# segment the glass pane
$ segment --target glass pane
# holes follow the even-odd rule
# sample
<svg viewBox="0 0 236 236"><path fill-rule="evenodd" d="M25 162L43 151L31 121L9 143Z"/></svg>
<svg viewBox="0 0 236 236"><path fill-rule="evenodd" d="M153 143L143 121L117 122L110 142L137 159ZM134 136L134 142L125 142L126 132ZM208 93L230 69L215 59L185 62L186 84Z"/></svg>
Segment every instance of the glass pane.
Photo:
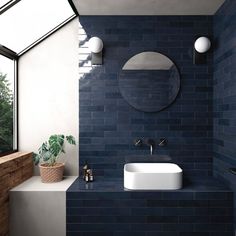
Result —
<svg viewBox="0 0 236 236"><path fill-rule="evenodd" d="M14 87L14 61L7 58L1 55L0 56L0 154L4 152L11 151L13 150L14 142Z"/></svg>
<svg viewBox="0 0 236 236"><path fill-rule="evenodd" d="M44 35L70 17L75 14L74 13L67 0L22 0L9 9L0 16L0 30L1 28L0 44L1 44L18 53L23 50Z"/></svg>
<svg viewBox="0 0 236 236"><path fill-rule="evenodd" d="M13 0L0 0L0 8L3 8L1 7L8 3L12 1Z"/></svg>

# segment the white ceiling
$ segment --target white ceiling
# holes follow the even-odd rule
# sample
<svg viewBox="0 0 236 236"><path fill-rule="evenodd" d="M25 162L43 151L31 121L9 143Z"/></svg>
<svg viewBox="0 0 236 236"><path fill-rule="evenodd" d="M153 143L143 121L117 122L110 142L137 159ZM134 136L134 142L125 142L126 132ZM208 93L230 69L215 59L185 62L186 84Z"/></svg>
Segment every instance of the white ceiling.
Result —
<svg viewBox="0 0 236 236"><path fill-rule="evenodd" d="M226 0L73 0L75 6L80 16L81 15L214 15L216 12L224 2Z"/></svg>

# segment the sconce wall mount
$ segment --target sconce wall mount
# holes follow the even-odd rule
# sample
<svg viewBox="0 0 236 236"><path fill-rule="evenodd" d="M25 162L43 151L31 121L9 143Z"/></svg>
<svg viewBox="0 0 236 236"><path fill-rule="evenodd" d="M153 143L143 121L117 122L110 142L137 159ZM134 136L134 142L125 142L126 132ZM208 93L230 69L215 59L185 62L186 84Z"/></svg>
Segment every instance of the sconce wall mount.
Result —
<svg viewBox="0 0 236 236"><path fill-rule="evenodd" d="M89 48L91 52L91 59L92 65L102 65L102 57L103 43L101 39L97 37L92 37L91 39L90 37L89 44Z"/></svg>
<svg viewBox="0 0 236 236"><path fill-rule="evenodd" d="M209 38L203 36L198 38L197 39L194 44L193 53L193 63L196 64L205 64L207 59L207 55L206 53L210 50L211 46L211 42Z"/></svg>

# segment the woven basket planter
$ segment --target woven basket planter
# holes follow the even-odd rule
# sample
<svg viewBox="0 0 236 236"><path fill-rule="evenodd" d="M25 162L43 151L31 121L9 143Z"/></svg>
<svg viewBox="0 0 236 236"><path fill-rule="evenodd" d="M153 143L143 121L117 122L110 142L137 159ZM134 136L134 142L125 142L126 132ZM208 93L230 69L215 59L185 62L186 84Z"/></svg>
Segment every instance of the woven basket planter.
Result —
<svg viewBox="0 0 236 236"><path fill-rule="evenodd" d="M64 163L57 163L53 166L48 166L48 164L44 163L45 164L40 164L39 167L40 171L41 179L43 183L49 183L58 182L62 180L64 171Z"/></svg>

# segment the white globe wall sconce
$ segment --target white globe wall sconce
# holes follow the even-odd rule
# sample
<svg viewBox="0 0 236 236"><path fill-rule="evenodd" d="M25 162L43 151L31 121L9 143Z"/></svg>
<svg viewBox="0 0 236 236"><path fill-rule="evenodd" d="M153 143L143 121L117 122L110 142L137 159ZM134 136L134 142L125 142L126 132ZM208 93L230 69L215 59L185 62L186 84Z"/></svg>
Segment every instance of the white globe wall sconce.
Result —
<svg viewBox="0 0 236 236"><path fill-rule="evenodd" d="M92 39L91 37L88 43L89 45L89 50L91 51L91 55L92 59L91 58L92 65L102 65L102 54L103 46L103 42L100 38L96 37L92 37Z"/></svg>
<svg viewBox="0 0 236 236"><path fill-rule="evenodd" d="M210 50L211 46L211 42L210 39L204 36L198 38L197 39L194 44L193 53L193 60L194 64L204 64L206 63L207 55L206 53Z"/></svg>

